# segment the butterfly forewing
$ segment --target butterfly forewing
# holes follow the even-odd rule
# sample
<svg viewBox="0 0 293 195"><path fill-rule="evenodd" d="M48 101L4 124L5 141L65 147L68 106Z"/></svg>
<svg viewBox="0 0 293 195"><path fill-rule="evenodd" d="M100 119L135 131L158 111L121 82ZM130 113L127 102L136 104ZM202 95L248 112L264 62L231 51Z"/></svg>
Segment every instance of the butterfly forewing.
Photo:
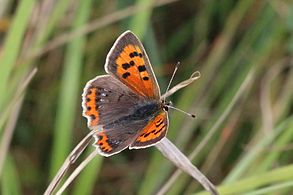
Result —
<svg viewBox="0 0 293 195"><path fill-rule="evenodd" d="M147 55L141 43L137 37L130 31L127 31L121 35L114 44L112 48L107 57L106 62L105 68L107 72L117 78L123 83L133 90L136 93L146 98L160 99L160 93L158 85L151 66Z"/></svg>

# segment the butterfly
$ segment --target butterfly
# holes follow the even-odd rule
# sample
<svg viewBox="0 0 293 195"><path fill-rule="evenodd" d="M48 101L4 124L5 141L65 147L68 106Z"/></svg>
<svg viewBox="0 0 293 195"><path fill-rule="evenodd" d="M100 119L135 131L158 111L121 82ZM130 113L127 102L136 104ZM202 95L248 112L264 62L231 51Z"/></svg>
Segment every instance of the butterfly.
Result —
<svg viewBox="0 0 293 195"><path fill-rule="evenodd" d="M83 92L82 98L83 116L87 118L88 127L92 130L96 130L94 145L102 156L109 156L118 153L127 148L132 149L138 149L153 146L165 137L168 129L168 103L161 96L160 89L148 57L142 44L135 34L130 31L126 31L118 37L107 56L105 66L106 75L98 76L87 82Z"/></svg>
<svg viewBox="0 0 293 195"><path fill-rule="evenodd" d="M168 109L171 108L195 118L195 115L191 114L172 106L172 105L164 99L180 89L188 85L200 77L200 73L197 71L193 73L189 79L178 84L169 90L171 82L178 68L178 63L171 78L165 94L161 96L159 86L146 53L141 42L131 31L126 31L116 40L107 56L105 66L105 71L109 74L98 76L87 82L82 95L82 102L83 114L87 119L88 127L92 130L88 134L73 150L67 158L50 184L44 194L52 194L58 185L68 169L77 159L87 146L93 135L95 139L94 145L97 150L93 151L87 158L70 176L56 194L61 194L75 177L96 154L96 152L104 156L110 156L118 153L127 148L132 149L146 148L154 145L162 141L157 147L164 155L180 168L190 174L197 180L209 191L213 194L218 195L217 191L213 184L195 167L192 164L168 139L163 139L166 135L169 123L168 116Z"/></svg>

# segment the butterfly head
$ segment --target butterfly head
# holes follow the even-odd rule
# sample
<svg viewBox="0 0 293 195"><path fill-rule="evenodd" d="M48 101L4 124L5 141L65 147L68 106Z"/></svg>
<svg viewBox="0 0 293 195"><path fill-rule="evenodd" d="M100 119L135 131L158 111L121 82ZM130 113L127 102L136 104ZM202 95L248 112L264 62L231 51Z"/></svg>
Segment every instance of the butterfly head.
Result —
<svg viewBox="0 0 293 195"><path fill-rule="evenodd" d="M163 110L168 111L170 106L174 106L173 105L171 101L168 101L164 99L163 100L162 98L161 103Z"/></svg>

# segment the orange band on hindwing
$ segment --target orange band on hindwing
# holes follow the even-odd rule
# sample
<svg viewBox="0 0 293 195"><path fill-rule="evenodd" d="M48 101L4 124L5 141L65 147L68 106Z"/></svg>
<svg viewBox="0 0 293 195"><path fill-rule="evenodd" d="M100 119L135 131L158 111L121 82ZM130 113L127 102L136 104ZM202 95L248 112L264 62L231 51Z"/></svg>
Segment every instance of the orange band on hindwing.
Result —
<svg viewBox="0 0 293 195"><path fill-rule="evenodd" d="M147 147L156 143L162 139L166 135L168 126L168 121L167 114L163 111L158 115L153 119L153 120L149 122L145 128L144 128L136 139L131 145L130 147L133 148L140 148Z"/></svg>
<svg viewBox="0 0 293 195"><path fill-rule="evenodd" d="M113 149L110 145L108 141L109 138L108 138L106 134L102 132L98 132L97 135L98 141L97 139L96 145L100 147L99 148L102 152L107 153L111 152Z"/></svg>
<svg viewBox="0 0 293 195"><path fill-rule="evenodd" d="M167 127L167 125L168 124L164 123L165 117L161 115L158 115L155 119L155 120L150 123L145 127L143 131L139 136L136 141L141 142L145 142L156 139L157 138L161 136L161 133L165 131Z"/></svg>

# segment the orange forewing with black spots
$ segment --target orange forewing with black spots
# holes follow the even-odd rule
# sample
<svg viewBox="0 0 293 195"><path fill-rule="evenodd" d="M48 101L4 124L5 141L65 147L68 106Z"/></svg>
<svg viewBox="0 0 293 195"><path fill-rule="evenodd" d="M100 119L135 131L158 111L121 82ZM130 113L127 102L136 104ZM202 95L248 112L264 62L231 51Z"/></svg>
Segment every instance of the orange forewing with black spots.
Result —
<svg viewBox="0 0 293 195"><path fill-rule="evenodd" d="M160 94L158 85L152 69L148 58L142 45L138 39L133 33L127 32L116 41L113 47L108 55L106 65L106 71L110 74L117 78L131 89L136 93L146 98L160 99Z"/></svg>
<svg viewBox="0 0 293 195"><path fill-rule="evenodd" d="M166 112L164 111L163 111L158 115L145 126L145 127L139 134L135 141L131 144L130 148L142 148L151 146L159 141L163 138L164 138L167 132L168 124L168 117Z"/></svg>
<svg viewBox="0 0 293 195"><path fill-rule="evenodd" d="M99 115L98 111L96 107L96 99L97 93L96 88L89 88L85 95L85 110L84 114L90 118L89 126L94 126L98 124L99 120Z"/></svg>
<svg viewBox="0 0 293 195"><path fill-rule="evenodd" d="M144 59L142 57L142 52L138 46L132 45L127 45L123 50L123 51L120 56L116 59L116 64L118 65L117 69L117 73L120 77L120 78L125 80L125 84L126 82L130 87L132 89L143 95L145 95L149 97L153 97L154 95L154 88L155 86L150 79L149 73L147 72Z"/></svg>
<svg viewBox="0 0 293 195"><path fill-rule="evenodd" d="M117 69L117 73L119 77L126 81L124 81L132 90L136 91L142 95L145 95L149 97L153 97L154 95L154 88L155 86L150 79L149 73L146 71L145 62L143 58L142 57L142 52L138 46L132 45L127 45L124 49L120 56L116 59L116 64L118 65Z"/></svg>

